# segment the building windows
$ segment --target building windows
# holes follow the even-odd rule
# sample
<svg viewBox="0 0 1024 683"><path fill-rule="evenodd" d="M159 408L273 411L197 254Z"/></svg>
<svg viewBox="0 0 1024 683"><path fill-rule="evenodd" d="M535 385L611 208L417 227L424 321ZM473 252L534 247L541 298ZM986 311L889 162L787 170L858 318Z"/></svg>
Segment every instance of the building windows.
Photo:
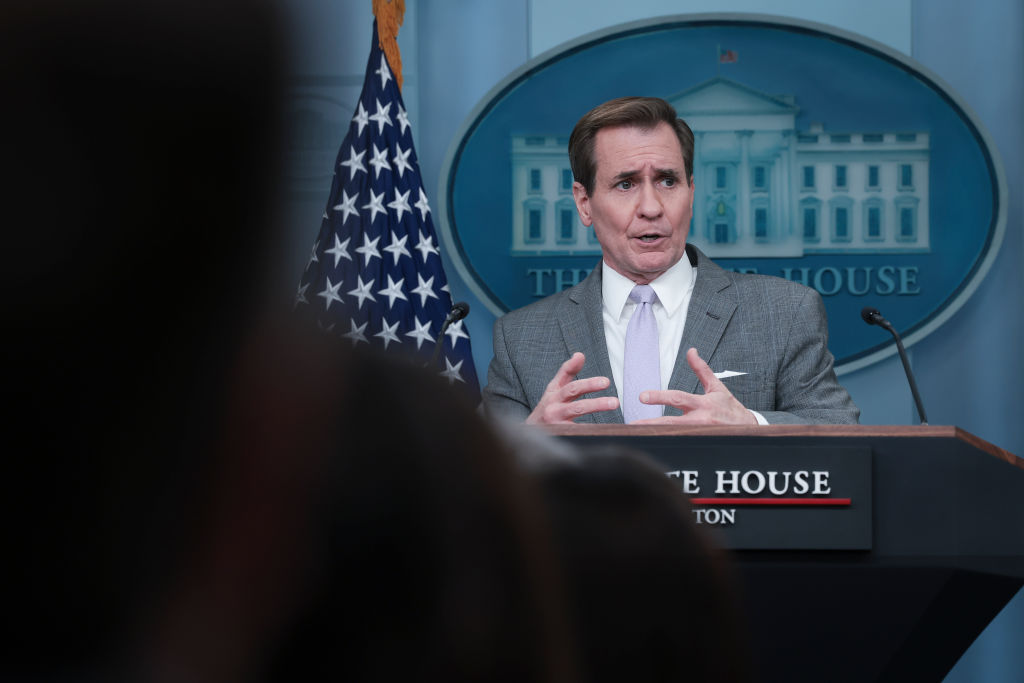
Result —
<svg viewBox="0 0 1024 683"><path fill-rule="evenodd" d="M913 240L916 232L915 217L915 213L913 207L901 207L899 210L899 234L898 238L902 241L908 241Z"/></svg>
<svg viewBox="0 0 1024 683"><path fill-rule="evenodd" d="M848 189L847 176L847 165L836 165L834 168L834 187L838 190L844 190Z"/></svg>
<svg viewBox="0 0 1024 683"><path fill-rule="evenodd" d="M904 190L913 190L913 166L910 164L900 164L898 169L899 173L899 189Z"/></svg>
<svg viewBox="0 0 1024 683"><path fill-rule="evenodd" d="M849 209L842 207L836 207L834 215L834 232L836 241L849 241L850 239L848 220L849 216Z"/></svg>
<svg viewBox="0 0 1024 683"><path fill-rule="evenodd" d="M820 241L820 216L821 204L820 200L814 199L808 199L801 202L799 211L800 221L800 230L804 241L813 243Z"/></svg>
<svg viewBox="0 0 1024 683"><path fill-rule="evenodd" d="M851 222L852 216L852 203L848 198L843 198L832 203L831 211L832 225L832 232L831 230L832 241L837 243L850 242L852 239Z"/></svg>
<svg viewBox="0 0 1024 683"><path fill-rule="evenodd" d="M543 200L533 199L524 203L524 241L529 244L535 244L545 242L544 225L545 204Z"/></svg>
<svg viewBox="0 0 1024 683"><path fill-rule="evenodd" d="M752 186L754 191L768 191L768 176L767 167L762 165L753 166Z"/></svg>
<svg viewBox="0 0 1024 683"><path fill-rule="evenodd" d="M768 209L762 206L754 208L753 218L754 228L754 236L756 241L767 241L769 236L768 221Z"/></svg>
<svg viewBox="0 0 1024 683"><path fill-rule="evenodd" d="M895 136L897 142L915 142L918 136L914 133L902 133Z"/></svg>
<svg viewBox="0 0 1024 683"><path fill-rule="evenodd" d="M540 193L542 190L542 179L541 170L537 168L532 168L528 170L528 188L530 193Z"/></svg>
<svg viewBox="0 0 1024 683"><path fill-rule="evenodd" d="M830 137L830 141L833 143L851 143L851 136L848 134L832 134Z"/></svg>
<svg viewBox="0 0 1024 683"><path fill-rule="evenodd" d="M724 190L728 188L728 168L725 166L714 166L715 180L715 190Z"/></svg>
<svg viewBox="0 0 1024 683"><path fill-rule="evenodd" d="M561 182L560 187L563 192L571 192L573 187L573 177L571 169L561 169Z"/></svg>
<svg viewBox="0 0 1024 683"><path fill-rule="evenodd" d="M576 242L577 230L577 213L575 209L575 205L571 202L563 200L557 204L557 218L556 241L560 244L568 244Z"/></svg>
<svg viewBox="0 0 1024 683"><path fill-rule="evenodd" d="M818 237L817 228L817 209L813 207L803 207L803 234L805 241L817 241Z"/></svg>
<svg viewBox="0 0 1024 683"><path fill-rule="evenodd" d="M802 166L802 177L801 188L805 190L811 190L815 189L815 166Z"/></svg>
<svg viewBox="0 0 1024 683"><path fill-rule="evenodd" d="M917 227L917 209L918 199L909 197L897 199L895 204L896 214L895 236L897 241L902 242L913 242L917 241L918 232Z"/></svg>
<svg viewBox="0 0 1024 683"><path fill-rule="evenodd" d="M884 134L871 134L865 133L862 137L863 143L882 143L884 140Z"/></svg>
<svg viewBox="0 0 1024 683"><path fill-rule="evenodd" d="M883 228L883 209L880 200L873 200L865 203L864 208L864 237L865 241L880 241L884 239Z"/></svg>
<svg viewBox="0 0 1024 683"><path fill-rule="evenodd" d="M714 201L707 214L707 220L706 224L707 238L713 244L726 244L735 242L737 238L735 225L736 221L736 215L732 206L727 203L724 198Z"/></svg>
<svg viewBox="0 0 1024 683"><path fill-rule="evenodd" d="M866 185L867 189L872 190L880 189L880 174L878 165L869 165L867 168L867 180Z"/></svg>

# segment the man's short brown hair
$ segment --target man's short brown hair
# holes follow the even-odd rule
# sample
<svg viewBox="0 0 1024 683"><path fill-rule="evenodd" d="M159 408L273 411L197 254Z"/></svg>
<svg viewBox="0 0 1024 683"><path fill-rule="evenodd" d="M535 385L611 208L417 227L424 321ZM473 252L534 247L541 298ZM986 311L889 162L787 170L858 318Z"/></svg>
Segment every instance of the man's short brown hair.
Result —
<svg viewBox="0 0 1024 683"><path fill-rule="evenodd" d="M646 130L652 129L662 122L669 124L675 132L681 147L687 182L692 182L693 172L694 138L691 129L677 114L674 108L665 99L633 96L614 99L599 105L588 112L577 122L569 139L568 151L574 180L582 184L589 196L593 191L596 173L596 162L594 156L594 142L599 131L604 128L624 126L640 128Z"/></svg>

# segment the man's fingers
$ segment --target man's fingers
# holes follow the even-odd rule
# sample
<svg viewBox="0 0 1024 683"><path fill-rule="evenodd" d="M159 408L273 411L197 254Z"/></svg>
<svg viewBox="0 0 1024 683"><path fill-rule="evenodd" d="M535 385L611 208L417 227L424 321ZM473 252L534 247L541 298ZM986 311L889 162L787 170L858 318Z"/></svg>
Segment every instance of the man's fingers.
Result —
<svg viewBox="0 0 1024 683"><path fill-rule="evenodd" d="M711 368L699 355L696 349L691 347L686 354L687 361L691 368L697 376L705 390L705 393L710 393L714 390L724 389L722 382L715 376Z"/></svg>
<svg viewBox="0 0 1024 683"><path fill-rule="evenodd" d="M601 398L582 399L568 403L563 404L566 414L564 419L572 420L580 416L591 413L618 409L618 399L614 397L599 397Z"/></svg>
<svg viewBox="0 0 1024 683"><path fill-rule="evenodd" d="M573 400L585 394L603 390L610 386L610 379L603 377L594 377L571 381L560 389L561 396L563 400Z"/></svg>
<svg viewBox="0 0 1024 683"><path fill-rule="evenodd" d="M640 393L640 401L646 404L670 406L684 410L690 410L702 407L706 397L677 390L651 390Z"/></svg>
<svg viewBox="0 0 1024 683"><path fill-rule="evenodd" d="M582 370L585 362L585 356L580 352L576 352L562 364L551 381L545 390L549 392L560 389L572 381L575 376Z"/></svg>
<svg viewBox="0 0 1024 683"><path fill-rule="evenodd" d="M585 362L585 355L577 351L561 365L553 378L546 387L545 393L538 404L527 418L527 423L544 423L548 424L570 422L581 415L618 408L618 399L614 397L605 397L586 399L579 399L583 395L607 389L610 385L610 380L606 377L592 377L581 379L573 379L582 370Z"/></svg>

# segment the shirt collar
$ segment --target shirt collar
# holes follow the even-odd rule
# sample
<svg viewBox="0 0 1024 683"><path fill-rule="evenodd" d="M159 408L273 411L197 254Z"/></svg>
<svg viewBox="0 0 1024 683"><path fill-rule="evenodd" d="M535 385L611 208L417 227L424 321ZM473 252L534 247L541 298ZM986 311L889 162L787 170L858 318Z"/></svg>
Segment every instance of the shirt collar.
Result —
<svg viewBox="0 0 1024 683"><path fill-rule="evenodd" d="M695 268L691 265L686 253L679 261L657 278L649 283L657 295L658 300L670 316L674 314L691 293L695 276ZM621 317L629 295L636 283L611 268L606 261L602 260L602 296L604 308L615 318Z"/></svg>

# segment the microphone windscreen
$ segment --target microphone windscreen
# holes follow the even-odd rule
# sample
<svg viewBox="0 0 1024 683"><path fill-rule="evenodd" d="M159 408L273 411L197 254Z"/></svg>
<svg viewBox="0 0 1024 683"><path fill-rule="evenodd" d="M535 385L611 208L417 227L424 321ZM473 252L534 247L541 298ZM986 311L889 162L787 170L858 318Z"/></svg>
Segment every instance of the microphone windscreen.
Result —
<svg viewBox="0 0 1024 683"><path fill-rule="evenodd" d="M451 312L453 321L457 321L463 319L468 315L470 308L468 303L460 301L454 304Z"/></svg>
<svg viewBox="0 0 1024 683"><path fill-rule="evenodd" d="M881 317L881 313L875 308L870 306L862 308L861 315L862 319L867 323L873 325L878 324L878 321Z"/></svg>

